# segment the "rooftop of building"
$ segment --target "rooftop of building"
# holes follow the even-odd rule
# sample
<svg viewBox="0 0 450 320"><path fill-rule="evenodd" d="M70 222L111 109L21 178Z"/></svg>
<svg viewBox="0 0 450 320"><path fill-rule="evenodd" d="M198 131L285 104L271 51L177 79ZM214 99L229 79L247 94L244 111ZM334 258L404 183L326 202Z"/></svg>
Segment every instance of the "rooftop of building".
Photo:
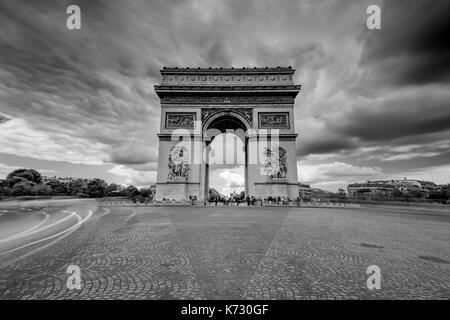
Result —
<svg viewBox="0 0 450 320"><path fill-rule="evenodd" d="M296 71L291 66L285 67L280 66L274 67L269 67L264 67L164 67L160 70L161 74L292 74Z"/></svg>

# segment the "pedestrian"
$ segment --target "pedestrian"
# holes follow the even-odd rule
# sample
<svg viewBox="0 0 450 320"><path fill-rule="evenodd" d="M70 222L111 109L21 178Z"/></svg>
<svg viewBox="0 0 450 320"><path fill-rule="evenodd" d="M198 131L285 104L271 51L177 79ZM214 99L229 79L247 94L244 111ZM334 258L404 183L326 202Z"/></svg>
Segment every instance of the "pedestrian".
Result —
<svg viewBox="0 0 450 320"><path fill-rule="evenodd" d="M218 198L216 195L215 200L215 206L217 206Z"/></svg>
<svg viewBox="0 0 450 320"><path fill-rule="evenodd" d="M250 207L250 197L247 195L246 199L248 207L249 205Z"/></svg>

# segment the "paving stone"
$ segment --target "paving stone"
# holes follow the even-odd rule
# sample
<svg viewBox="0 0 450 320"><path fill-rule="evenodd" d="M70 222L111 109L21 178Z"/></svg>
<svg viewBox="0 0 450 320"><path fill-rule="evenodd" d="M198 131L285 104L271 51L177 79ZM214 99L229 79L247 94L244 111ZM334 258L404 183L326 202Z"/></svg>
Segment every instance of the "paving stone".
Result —
<svg viewBox="0 0 450 320"><path fill-rule="evenodd" d="M97 214L73 234L45 249L9 265L0 263L0 299L450 299L450 213L419 211L410 212L399 210L368 208L285 208L235 207L108 207L111 211L108 215ZM67 278L66 269L71 263L81 267L82 290L69 290L66 285ZM366 268L376 264L382 270L381 290L368 290ZM137 212L131 218L132 210Z"/></svg>

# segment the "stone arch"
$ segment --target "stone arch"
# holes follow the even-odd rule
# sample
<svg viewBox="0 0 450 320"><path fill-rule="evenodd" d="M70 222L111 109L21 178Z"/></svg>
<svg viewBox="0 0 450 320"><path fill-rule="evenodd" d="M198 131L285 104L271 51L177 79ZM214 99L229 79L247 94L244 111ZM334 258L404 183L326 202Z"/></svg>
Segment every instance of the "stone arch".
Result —
<svg viewBox="0 0 450 320"><path fill-rule="evenodd" d="M167 198L181 200L188 195L192 195L203 201L207 198L205 192L205 173L204 152L208 145L208 137L203 137L209 128L214 128L222 133L229 129L239 129L244 132L240 136L245 143L246 167L245 188L249 195L261 198L276 195L293 198L298 197L298 183L295 146L296 135L293 123L295 98L300 90L300 85L294 84L292 75L296 71L290 67L234 68L174 68L166 67L161 70L162 82L154 87L161 103L161 112L158 153L158 167L155 199ZM279 143L287 152L286 178L269 177L264 172L259 150L267 141L273 142L272 137L268 137L267 129L279 129ZM174 165L168 166L170 150L176 142L172 140L175 130L183 130L182 136L193 146L192 162L189 168L189 174L186 179L171 179L169 172ZM176 166L173 170L176 177L183 175L183 171ZM254 145L258 150L253 150Z"/></svg>
<svg viewBox="0 0 450 320"><path fill-rule="evenodd" d="M214 124L214 122L220 121L222 119L234 119L238 123L240 123L240 127L245 131L247 131L252 128L252 124L244 116L237 112L232 110L230 110L224 109L226 110L221 110L214 113L205 118L203 122L202 131L204 132Z"/></svg>

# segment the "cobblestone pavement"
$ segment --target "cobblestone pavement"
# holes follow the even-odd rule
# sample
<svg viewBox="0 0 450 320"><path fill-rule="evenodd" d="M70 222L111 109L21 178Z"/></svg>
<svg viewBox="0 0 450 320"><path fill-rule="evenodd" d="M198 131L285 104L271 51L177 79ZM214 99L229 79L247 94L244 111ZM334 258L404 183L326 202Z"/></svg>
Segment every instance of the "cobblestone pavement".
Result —
<svg viewBox="0 0 450 320"><path fill-rule="evenodd" d="M441 211L369 208L354 209L304 208L215 207L110 207L95 210L93 216L75 232L48 247L20 259L17 252L0 257L0 299L399 299L450 299L450 212ZM68 290L66 284L67 278L66 269L71 263L81 268L82 290ZM381 290L368 290L366 268L371 265L380 266L382 277Z"/></svg>

